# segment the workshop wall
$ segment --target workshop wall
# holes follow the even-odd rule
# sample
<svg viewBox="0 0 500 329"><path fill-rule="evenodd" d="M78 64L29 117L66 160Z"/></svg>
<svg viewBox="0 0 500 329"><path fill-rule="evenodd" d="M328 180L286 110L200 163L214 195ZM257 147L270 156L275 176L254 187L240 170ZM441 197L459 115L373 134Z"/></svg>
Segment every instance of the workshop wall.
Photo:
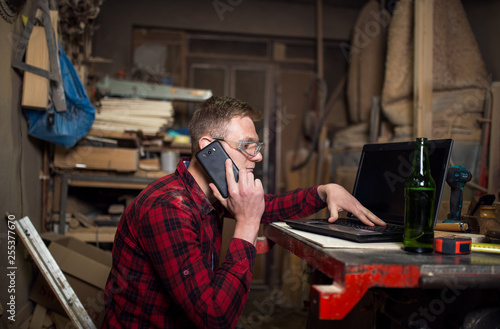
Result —
<svg viewBox="0 0 500 329"><path fill-rule="evenodd" d="M226 0L217 2L228 4L227 10L217 9L213 6L217 1L204 1L200 0L184 1L163 1L145 0L140 2L134 1L106 0L102 5L97 21L99 28L93 39L93 55L113 60L112 64L96 64L96 71L113 74L121 70L126 71L132 67L132 34L133 26L142 26L236 34L306 38L316 38L316 11L315 2L302 3L298 2L263 1L232 1L238 6L230 6ZM324 5L323 9L324 13L324 35L325 39L348 40L353 25L358 13L357 8L333 7Z"/></svg>
<svg viewBox="0 0 500 329"><path fill-rule="evenodd" d="M480 1L468 0L462 0L469 21L479 46L480 51L486 66L487 72L492 75L492 81L500 81L500 44L498 41L497 33L500 29L500 22L499 18L500 12L500 2L495 0L484 0Z"/></svg>
<svg viewBox="0 0 500 329"><path fill-rule="evenodd" d="M98 72L113 73L131 67L132 29L133 25L140 26L161 27L184 30L207 31L221 33L237 33L311 38L315 38L315 3L312 1L308 3L268 1L239 1L237 6L229 6L226 11L216 10L212 1L193 0L189 1L161 1L147 0L139 2L131 1L109 0L103 2L97 21L100 27L93 39L93 55L114 60L112 64L97 64L96 68ZM496 34L492 31L498 31L500 27L498 16L500 12L500 2L493 0L462 0L488 70L491 74L494 81L500 79L500 44L495 40ZM324 37L328 39L348 40L351 33L351 29L358 14L358 10L354 8L341 8L324 5Z"/></svg>
<svg viewBox="0 0 500 329"><path fill-rule="evenodd" d="M22 79L21 75L11 67L13 52L13 44L22 30L22 24L19 16L15 22L11 24L0 18L0 139L1 143L0 150L0 205L1 214L0 227L0 274L2 278L0 286L0 298L4 312L0 317L0 327L7 322L6 303L10 297L7 287L9 280L5 279L7 274L7 223L4 213L8 212L16 217L29 216L38 231L41 227L42 185L39 177L42 166L42 144L33 138L28 137L27 128L27 123L21 112L20 105L20 95ZM25 261L25 249L19 238L16 247L16 275L15 279L16 313L16 319L21 319L23 306L28 305L28 295L33 276L33 263ZM28 12L31 2L29 0L22 12ZM32 310L27 310L25 314L30 314Z"/></svg>

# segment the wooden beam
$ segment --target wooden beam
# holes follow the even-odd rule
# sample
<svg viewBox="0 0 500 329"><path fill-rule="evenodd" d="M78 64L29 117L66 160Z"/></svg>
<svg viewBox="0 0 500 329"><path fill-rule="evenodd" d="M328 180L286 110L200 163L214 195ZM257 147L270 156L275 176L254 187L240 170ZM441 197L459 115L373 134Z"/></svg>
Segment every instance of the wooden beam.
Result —
<svg viewBox="0 0 500 329"><path fill-rule="evenodd" d="M324 75L324 68L323 35L323 0L317 0L317 69L318 77L321 79Z"/></svg>
<svg viewBox="0 0 500 329"><path fill-rule="evenodd" d="M492 82L492 97L491 116L489 150L488 181L488 193L493 194L499 197L500 189L500 82Z"/></svg>
<svg viewBox="0 0 500 329"><path fill-rule="evenodd" d="M433 0L415 0L414 37L414 126L413 124L414 137L423 137L432 138L432 101L433 79L432 71L433 67Z"/></svg>

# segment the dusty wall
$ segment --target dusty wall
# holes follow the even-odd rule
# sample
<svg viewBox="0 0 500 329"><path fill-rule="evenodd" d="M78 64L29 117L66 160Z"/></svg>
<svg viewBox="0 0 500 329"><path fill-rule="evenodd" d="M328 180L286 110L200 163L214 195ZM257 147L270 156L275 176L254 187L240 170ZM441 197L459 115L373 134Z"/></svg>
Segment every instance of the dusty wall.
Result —
<svg viewBox="0 0 500 329"><path fill-rule="evenodd" d="M39 177L42 166L42 160L41 143L29 137L27 131L27 123L21 112L19 105L22 80L20 74L11 68L13 49L12 45L22 29L20 18L11 24L0 18L0 142L0 209L1 213L0 226L0 277L0 300L5 313L0 318L0 327L4 326L8 316L6 303L12 294L8 292L10 280L5 279L11 270L7 270L8 230L5 213L8 212L18 218L22 216L29 216L37 229L40 229L42 186ZM15 250L15 306L17 315L22 316L23 309L28 303L28 295L33 276L34 267L31 261L26 261L23 243L18 239ZM16 324L20 324L21 319L17 316ZM30 0L26 6L30 6Z"/></svg>
<svg viewBox="0 0 500 329"><path fill-rule="evenodd" d="M113 64L102 64L96 65L97 70L109 73L114 73L120 70L127 71L131 67L132 31L134 26L161 27L175 29L251 35L310 38L315 38L316 24L316 11L315 2L306 3L294 2L266 1L219 1L227 4L232 3L237 5L217 9L213 6L216 1L193 0L189 1L165 1L145 0L140 2L134 1L108 0L103 3L97 22L100 27L93 40L93 55L113 60ZM326 39L347 40L358 10L349 8L336 8L324 5L324 35Z"/></svg>

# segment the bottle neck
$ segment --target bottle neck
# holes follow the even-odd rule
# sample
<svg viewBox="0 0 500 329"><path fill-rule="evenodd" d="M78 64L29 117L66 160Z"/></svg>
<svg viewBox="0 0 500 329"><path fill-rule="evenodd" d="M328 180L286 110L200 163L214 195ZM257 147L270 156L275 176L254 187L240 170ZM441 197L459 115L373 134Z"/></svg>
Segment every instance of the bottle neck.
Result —
<svg viewBox="0 0 500 329"><path fill-rule="evenodd" d="M415 172L423 176L425 176L429 171L429 164L427 146L427 140L424 138L417 138L417 146L415 152L413 164L413 172Z"/></svg>
<svg viewBox="0 0 500 329"><path fill-rule="evenodd" d="M418 157L416 160L416 164L418 167L419 168L416 168L422 176L423 175L425 174L425 164L424 162L426 158L425 152L426 154L426 149L425 144L420 144L418 150Z"/></svg>

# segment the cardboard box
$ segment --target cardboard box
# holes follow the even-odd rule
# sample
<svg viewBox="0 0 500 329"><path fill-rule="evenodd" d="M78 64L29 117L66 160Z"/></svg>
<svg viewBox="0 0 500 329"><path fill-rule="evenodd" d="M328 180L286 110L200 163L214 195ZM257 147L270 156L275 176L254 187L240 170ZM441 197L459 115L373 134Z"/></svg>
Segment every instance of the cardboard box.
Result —
<svg viewBox="0 0 500 329"><path fill-rule="evenodd" d="M112 258L111 253L102 250L73 238L64 237L51 242L48 249L61 269L89 315L99 329L105 317L104 289L111 267ZM30 294L30 299L35 302L60 313L65 314L63 307L41 273L37 277Z"/></svg>
<svg viewBox="0 0 500 329"><path fill-rule="evenodd" d="M55 167L67 169L75 169L110 170L124 172L132 172L138 170L139 160L139 156L138 149L117 148L103 147L79 146L68 149L58 146L57 146L55 151L54 162Z"/></svg>

